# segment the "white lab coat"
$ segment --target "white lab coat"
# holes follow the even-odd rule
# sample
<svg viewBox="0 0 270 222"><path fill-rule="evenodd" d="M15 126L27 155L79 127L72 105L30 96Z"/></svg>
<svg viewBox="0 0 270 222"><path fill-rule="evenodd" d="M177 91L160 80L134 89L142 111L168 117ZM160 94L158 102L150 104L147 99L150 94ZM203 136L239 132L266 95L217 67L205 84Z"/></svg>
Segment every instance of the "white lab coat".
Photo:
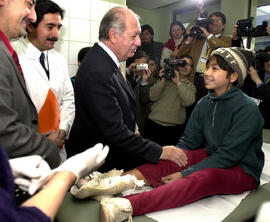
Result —
<svg viewBox="0 0 270 222"><path fill-rule="evenodd" d="M39 59L41 52L26 38L20 38L19 40L12 42L12 44L19 57L19 60L23 71L26 84L29 93L32 100L36 107L38 114L41 109L47 97L48 89L51 88L57 99L59 105L60 113L60 121L59 128L64 130L68 136L72 126L75 114L74 93L72 84L69 76L68 67L65 58L59 53L52 49L52 50L47 51L48 55L49 71L50 79L48 79L47 75L40 63Z"/></svg>

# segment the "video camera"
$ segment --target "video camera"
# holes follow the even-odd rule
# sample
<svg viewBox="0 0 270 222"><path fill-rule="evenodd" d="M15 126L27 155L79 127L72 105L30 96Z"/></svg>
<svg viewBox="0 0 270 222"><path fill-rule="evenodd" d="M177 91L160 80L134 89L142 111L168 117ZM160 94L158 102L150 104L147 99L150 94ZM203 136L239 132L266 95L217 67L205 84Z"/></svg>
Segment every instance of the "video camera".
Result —
<svg viewBox="0 0 270 222"><path fill-rule="evenodd" d="M203 39L202 35L203 33L203 31L199 28L202 27L204 28L207 29L209 24L213 24L214 22L214 20L210 18L208 18L207 13L207 12L203 13L202 13L200 17L196 19L195 24L191 29L190 32L189 36L198 38L199 39Z"/></svg>
<svg viewBox="0 0 270 222"><path fill-rule="evenodd" d="M182 67L186 66L187 62L185 60L181 59L174 59L168 58L170 59L164 59L164 63L166 63L165 69L164 71L164 75L163 73L162 78L164 78L168 80L170 80L174 78L175 76L175 69L177 66L181 66Z"/></svg>
<svg viewBox="0 0 270 222"><path fill-rule="evenodd" d="M268 23L267 21L263 21L262 25L259 25L254 28L253 27L252 23L253 19L253 17L251 17L247 19L238 20L237 23L238 27L237 28L237 35L240 37L259 37L266 36L268 35L266 31L266 30Z"/></svg>

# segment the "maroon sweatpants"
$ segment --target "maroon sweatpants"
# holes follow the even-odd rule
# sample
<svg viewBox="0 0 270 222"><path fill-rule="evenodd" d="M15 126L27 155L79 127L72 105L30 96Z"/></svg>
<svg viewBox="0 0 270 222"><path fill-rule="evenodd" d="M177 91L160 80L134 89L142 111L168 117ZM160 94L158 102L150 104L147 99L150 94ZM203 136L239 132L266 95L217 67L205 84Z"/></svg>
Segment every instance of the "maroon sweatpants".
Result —
<svg viewBox="0 0 270 222"><path fill-rule="evenodd" d="M193 151L185 151L188 158L188 164L184 167L180 167L172 161L162 160L157 164L145 164L137 168L150 183L155 188L152 190L137 194L126 196L124 197L130 200L133 208L133 215L141 215L152 212L172 208L179 207L196 201L208 196L220 194L238 194L248 190L256 189L257 183L253 177L245 173L239 165L232 168L225 169L213 168L207 168L196 172L188 176L175 181L168 184L164 184L161 182L161 178L170 174L180 171L201 161L208 156L204 149L201 149Z"/></svg>

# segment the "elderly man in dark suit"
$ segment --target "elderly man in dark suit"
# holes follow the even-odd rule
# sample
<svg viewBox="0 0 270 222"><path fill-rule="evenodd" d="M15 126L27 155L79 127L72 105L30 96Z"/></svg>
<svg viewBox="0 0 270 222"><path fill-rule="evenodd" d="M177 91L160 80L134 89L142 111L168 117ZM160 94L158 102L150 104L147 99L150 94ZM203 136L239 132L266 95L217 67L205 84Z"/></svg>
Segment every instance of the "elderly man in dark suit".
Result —
<svg viewBox="0 0 270 222"><path fill-rule="evenodd" d="M0 85L0 139L1 143L8 153L9 158L12 158L36 154L44 157L51 167L55 167L59 165L60 161L58 151L56 144L45 137L38 132L38 117L36 109L27 91L22 71L19 62L17 54L12 47L10 43L10 39L15 39L23 35L27 24L36 20L36 14L33 7L36 1L35 0L27 1L17 1L0 2ZM25 9L26 4L28 9Z"/></svg>
<svg viewBox="0 0 270 222"><path fill-rule="evenodd" d="M134 14L131 10L123 7L115 7L106 13L101 22L99 30L99 42L95 44L85 57L78 70L75 88L75 94L76 114L73 128L69 140L68 156L77 153L99 142L109 145L110 149L107 159L100 171L106 171L115 168L127 170L142 163L147 162L157 163L159 159L166 159L171 160L180 165L186 164L185 156L180 149L170 146L163 147L136 134L135 111L135 97L130 85L126 81L119 68L120 62L124 61L133 56L137 48L141 43L139 36L141 31L138 16Z"/></svg>

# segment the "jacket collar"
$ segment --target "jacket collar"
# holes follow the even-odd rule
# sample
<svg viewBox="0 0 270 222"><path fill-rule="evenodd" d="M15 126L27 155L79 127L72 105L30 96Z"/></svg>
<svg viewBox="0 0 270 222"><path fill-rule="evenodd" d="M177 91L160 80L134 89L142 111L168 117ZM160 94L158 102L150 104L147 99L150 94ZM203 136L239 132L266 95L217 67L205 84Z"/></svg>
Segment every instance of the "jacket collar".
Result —
<svg viewBox="0 0 270 222"><path fill-rule="evenodd" d="M241 89L235 86L232 87L232 88L227 91L223 94L219 96L215 96L214 93L214 91L213 90L209 90L208 92L208 96L210 100L216 101L230 99L232 96L233 98L236 93L237 92Z"/></svg>
<svg viewBox="0 0 270 222"><path fill-rule="evenodd" d="M111 58L115 63L118 68L119 68L120 64L120 63L117 57L111 49L106 45L102 42L98 42L98 44Z"/></svg>

